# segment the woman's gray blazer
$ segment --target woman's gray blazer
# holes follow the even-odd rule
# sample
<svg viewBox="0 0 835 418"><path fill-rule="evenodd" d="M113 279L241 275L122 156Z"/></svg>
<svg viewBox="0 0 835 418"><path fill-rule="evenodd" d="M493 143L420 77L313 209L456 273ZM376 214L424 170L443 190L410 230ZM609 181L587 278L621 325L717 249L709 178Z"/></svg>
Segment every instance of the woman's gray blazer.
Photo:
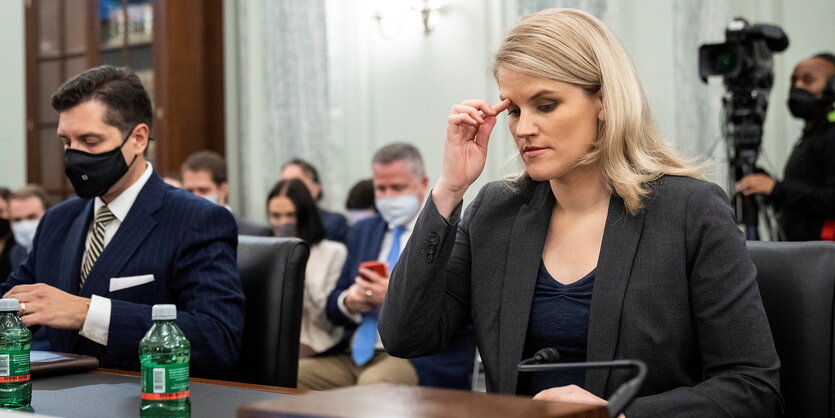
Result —
<svg viewBox="0 0 835 418"><path fill-rule="evenodd" d="M635 217L626 212L622 199L615 195L611 198L595 280L589 322L587 360L641 359L648 365L647 378L626 416L771 416L782 407L779 392L779 363L755 278L756 272L723 190L714 184L686 177L665 176L651 184L652 191L643 208ZM488 391L515 394L518 375L515 367L522 357L538 268L555 199L548 183L523 179L513 183L502 181L487 184L468 208L459 226L460 205L447 221L438 212L431 198L421 213L410 240L393 274L378 327L387 351L397 357L417 357L439 351L460 327L472 322L485 369ZM587 369L584 388L605 399L630 375L624 370Z"/></svg>

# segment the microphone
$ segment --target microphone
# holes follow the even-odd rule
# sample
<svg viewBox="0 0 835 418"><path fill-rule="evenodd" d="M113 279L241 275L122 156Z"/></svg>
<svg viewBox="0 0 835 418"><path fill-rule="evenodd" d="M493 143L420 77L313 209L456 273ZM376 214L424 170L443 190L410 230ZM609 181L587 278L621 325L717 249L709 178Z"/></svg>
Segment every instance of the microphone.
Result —
<svg viewBox="0 0 835 418"><path fill-rule="evenodd" d="M519 364L519 366L532 364L555 363L559 361L560 357L558 350L554 348L549 347L548 348L544 348L536 352L533 357L523 360ZM520 369L520 371L526 371L521 369Z"/></svg>
<svg viewBox="0 0 835 418"><path fill-rule="evenodd" d="M610 397L607 406L608 413L612 417L618 416L631 402L640 388L646 376L646 364L639 360L621 360L590 362L558 363L560 356L557 349L548 347L537 351L533 357L521 361L517 366L517 370L521 372L531 372L563 369L586 368L632 368L637 370L636 376L623 383Z"/></svg>

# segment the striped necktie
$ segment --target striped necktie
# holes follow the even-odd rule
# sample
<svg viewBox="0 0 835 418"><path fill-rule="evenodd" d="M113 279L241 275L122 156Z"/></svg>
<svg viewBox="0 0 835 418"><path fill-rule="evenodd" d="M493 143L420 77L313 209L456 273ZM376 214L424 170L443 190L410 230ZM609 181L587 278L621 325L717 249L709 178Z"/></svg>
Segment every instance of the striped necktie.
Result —
<svg viewBox="0 0 835 418"><path fill-rule="evenodd" d="M105 229L116 217L105 204L97 212L94 222L93 230L90 239L89 245L85 251L81 267L80 284L82 288L90 272L97 259L104 249L104 237Z"/></svg>

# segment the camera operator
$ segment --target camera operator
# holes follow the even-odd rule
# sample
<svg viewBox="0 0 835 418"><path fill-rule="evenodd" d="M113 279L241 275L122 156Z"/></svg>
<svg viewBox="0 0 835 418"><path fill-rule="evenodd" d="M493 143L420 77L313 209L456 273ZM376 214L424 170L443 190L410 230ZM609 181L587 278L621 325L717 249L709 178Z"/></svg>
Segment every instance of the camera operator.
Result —
<svg viewBox="0 0 835 418"><path fill-rule="evenodd" d="M767 195L780 215L780 223L786 239L790 241L835 240L835 112L832 105L835 98L835 55L828 53L820 53L798 63L793 72L788 107L794 117L805 119L805 124L801 137L795 146L785 168L784 180L778 181L764 172L747 175L736 183L736 189L746 195L757 194Z"/></svg>

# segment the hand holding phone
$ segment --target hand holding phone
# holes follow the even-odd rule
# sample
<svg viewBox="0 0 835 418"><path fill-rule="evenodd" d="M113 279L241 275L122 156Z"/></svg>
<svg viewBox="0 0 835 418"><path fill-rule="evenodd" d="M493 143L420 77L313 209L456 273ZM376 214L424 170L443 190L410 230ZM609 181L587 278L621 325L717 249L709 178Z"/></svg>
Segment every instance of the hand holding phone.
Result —
<svg viewBox="0 0 835 418"><path fill-rule="evenodd" d="M385 263L377 261L369 261L359 264L359 274L355 279L355 283L352 287L358 300L372 305L376 308L382 305L387 291L389 278L387 268ZM371 277L366 269L370 270L377 274Z"/></svg>
<svg viewBox="0 0 835 418"><path fill-rule="evenodd" d="M383 277L388 277L387 268L384 262L377 261L368 261L360 263L359 268L360 269L366 268L371 270ZM360 272L361 276L363 274Z"/></svg>

